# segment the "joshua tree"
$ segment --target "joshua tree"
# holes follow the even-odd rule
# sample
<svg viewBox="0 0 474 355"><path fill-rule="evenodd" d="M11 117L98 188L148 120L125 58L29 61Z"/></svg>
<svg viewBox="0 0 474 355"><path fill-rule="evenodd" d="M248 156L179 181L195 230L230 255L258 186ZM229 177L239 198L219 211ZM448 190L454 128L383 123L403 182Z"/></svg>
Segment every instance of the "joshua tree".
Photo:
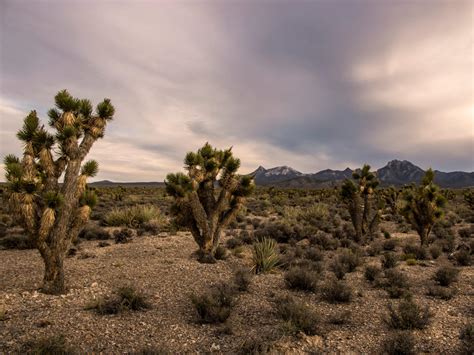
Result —
<svg viewBox="0 0 474 355"><path fill-rule="evenodd" d="M239 210L245 201L246 196L250 195L254 188L253 178L249 176L240 176L235 175L240 165L240 160L232 156L231 148L224 150L217 150L207 143L196 152L188 152L184 161L187 174L182 173L168 174L165 181L168 194L175 198L175 203L172 210L176 217L178 223L189 228L199 248L198 254L200 262L215 262L214 254L219 242L222 231L236 216ZM216 181L219 177L220 191L216 191Z"/></svg>
<svg viewBox="0 0 474 355"><path fill-rule="evenodd" d="M341 192L341 196L349 211L356 235L355 235L357 243L366 235L371 235L374 233L379 221L379 212L377 208L379 206L373 206L374 192L379 183L374 173L370 171L370 166L366 164L363 168L358 170L353 173L353 180L347 179L342 186Z"/></svg>
<svg viewBox="0 0 474 355"><path fill-rule="evenodd" d="M398 199L400 195L400 191L395 188L391 186L382 191L382 196L385 203L390 209L392 213L393 216L397 215L397 205Z"/></svg>
<svg viewBox="0 0 474 355"><path fill-rule="evenodd" d="M97 105L95 115L90 100L74 98L64 89L55 96L56 107L49 111L49 123L55 134L51 133L40 124L36 111L32 111L24 120L23 128L16 135L23 143L23 157L20 159L12 155L5 157L6 178L9 184L9 204L43 258L45 269L42 291L46 293L55 294L63 293L65 289L63 261L72 241L78 234L90 216L91 210L96 202L96 194L86 188L87 178L96 175L98 168L97 162L92 160L82 164L93 144L96 140L103 137L106 124L114 116L114 108L107 98ZM59 182L64 173L63 183Z"/></svg>
<svg viewBox="0 0 474 355"><path fill-rule="evenodd" d="M443 208L446 201L440 192L438 186L433 183L434 177L434 173L432 169L428 169L425 174L420 185L405 190L403 196L404 205L401 211L402 214L405 218L419 234L421 241L421 245L427 244L429 235L434 225L443 215Z"/></svg>
<svg viewBox="0 0 474 355"><path fill-rule="evenodd" d="M474 190L470 189L468 189L463 193L464 200L467 204L471 210L474 210Z"/></svg>

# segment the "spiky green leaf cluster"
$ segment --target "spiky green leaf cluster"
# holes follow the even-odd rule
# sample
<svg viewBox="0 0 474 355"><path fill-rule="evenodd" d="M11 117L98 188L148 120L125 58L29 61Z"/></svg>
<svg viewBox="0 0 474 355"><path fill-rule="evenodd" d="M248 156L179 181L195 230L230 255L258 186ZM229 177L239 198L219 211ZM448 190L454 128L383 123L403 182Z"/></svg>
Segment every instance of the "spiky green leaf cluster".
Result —
<svg viewBox="0 0 474 355"><path fill-rule="evenodd" d="M93 160L89 160L82 166L81 171L81 175L84 175L88 177L95 177L98 172L98 168L99 166L97 161Z"/></svg>

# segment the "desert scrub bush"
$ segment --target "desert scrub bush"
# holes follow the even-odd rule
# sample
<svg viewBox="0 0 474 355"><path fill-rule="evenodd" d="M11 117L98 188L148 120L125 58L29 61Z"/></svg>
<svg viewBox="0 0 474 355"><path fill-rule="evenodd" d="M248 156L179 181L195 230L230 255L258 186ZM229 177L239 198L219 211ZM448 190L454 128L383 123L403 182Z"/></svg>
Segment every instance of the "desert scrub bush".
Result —
<svg viewBox="0 0 474 355"><path fill-rule="evenodd" d="M350 310L344 310L340 311L337 311L330 315L327 321L331 324L338 325L349 324L351 321L351 315L352 315Z"/></svg>
<svg viewBox="0 0 474 355"><path fill-rule="evenodd" d="M304 254L304 257L308 260L310 260L314 262L322 262L324 259L324 254L319 248L315 247L311 247L307 248Z"/></svg>
<svg viewBox="0 0 474 355"><path fill-rule="evenodd" d="M415 259L420 260L424 260L429 259L428 250L426 247L408 243L403 247L403 251L405 254L413 256Z"/></svg>
<svg viewBox="0 0 474 355"><path fill-rule="evenodd" d="M25 354L34 355L63 355L74 354L76 353L71 347L67 345L65 336L61 334L56 335L28 341L22 345L21 349L21 353Z"/></svg>
<svg viewBox="0 0 474 355"><path fill-rule="evenodd" d="M348 249L346 249L339 253L331 265L331 269L334 273L338 279L342 279L346 273L350 273L355 271L357 267L362 263L362 261L358 253Z"/></svg>
<svg viewBox="0 0 474 355"><path fill-rule="evenodd" d="M13 234L4 237L0 239L0 249L13 249L22 250L31 249L35 248L34 244L31 239L27 236L19 234Z"/></svg>
<svg viewBox="0 0 474 355"><path fill-rule="evenodd" d="M104 223L109 226L126 226L132 228L137 228L141 227L144 223L149 222L152 220L163 220L159 209L153 206L149 205L136 205L128 207L120 208L115 208L105 214L104 219Z"/></svg>
<svg viewBox="0 0 474 355"><path fill-rule="evenodd" d="M415 339L411 331L395 331L397 332L390 333L385 339L382 345L382 350L383 354L392 355L415 355Z"/></svg>
<svg viewBox="0 0 474 355"><path fill-rule="evenodd" d="M126 228L121 228L123 229L115 230L113 233L114 239L116 244L124 244L129 242L133 239L134 233L132 229Z"/></svg>
<svg viewBox="0 0 474 355"><path fill-rule="evenodd" d="M326 280L321 287L321 294L324 300L330 303L349 303L352 299L353 293L352 289L346 282L332 278Z"/></svg>
<svg viewBox="0 0 474 355"><path fill-rule="evenodd" d="M383 245L383 249L386 251L391 251L395 250L396 246L397 245L396 240L392 239L388 239L384 241Z"/></svg>
<svg viewBox="0 0 474 355"><path fill-rule="evenodd" d="M403 202L403 206L401 212L407 222L416 230L420 237L422 247L427 244L430 233L435 223L440 220L443 215L443 211L446 201L439 189L433 182L435 174L432 169L428 169L425 174L420 185L405 190L402 196Z"/></svg>
<svg viewBox="0 0 474 355"><path fill-rule="evenodd" d="M366 248L366 252L368 256L374 256L379 255L383 248L383 244L378 241L376 241L372 243Z"/></svg>
<svg viewBox="0 0 474 355"><path fill-rule="evenodd" d="M265 273L271 271L279 265L280 259L279 253L277 248L277 244L275 240L270 238L263 238L262 240L254 243L253 250L253 259L254 269L257 274L261 273Z"/></svg>
<svg viewBox="0 0 474 355"><path fill-rule="evenodd" d="M294 267L285 273L284 277L286 284L289 288L294 290L311 291L315 291L319 280L319 274L311 270L301 267Z"/></svg>
<svg viewBox="0 0 474 355"><path fill-rule="evenodd" d="M427 294L426 292L427 296L428 296L444 300L449 300L453 298L456 292L454 289L449 288L435 285L436 286L432 286L428 287Z"/></svg>
<svg viewBox="0 0 474 355"><path fill-rule="evenodd" d="M244 292L248 291L252 280L252 275L251 270L250 270L246 268L239 268L234 272L234 276L233 281L238 291Z"/></svg>
<svg viewBox="0 0 474 355"><path fill-rule="evenodd" d="M462 348L463 354L470 354L474 353L474 322L472 322L466 325L461 329L459 337L462 343Z"/></svg>
<svg viewBox="0 0 474 355"><path fill-rule="evenodd" d="M285 324L285 328L288 332L293 333L303 332L307 335L315 335L319 333L320 318L312 309L301 301L291 296L287 296L284 298L277 300L276 307L276 312L279 317L286 322Z"/></svg>
<svg viewBox="0 0 474 355"><path fill-rule="evenodd" d="M442 251L441 247L435 244L434 244L429 247L429 251L433 259L437 259L442 253Z"/></svg>
<svg viewBox="0 0 474 355"><path fill-rule="evenodd" d="M214 255L214 258L217 260L225 260L229 257L230 253L229 252L224 246L220 245L216 248Z"/></svg>
<svg viewBox="0 0 474 355"><path fill-rule="evenodd" d="M383 288L388 294L390 298L398 298L410 295L410 284L407 276L403 273L395 269L389 269L384 272L384 279L379 281L377 285Z"/></svg>
<svg viewBox="0 0 474 355"><path fill-rule="evenodd" d="M449 286L457 280L459 272L459 270L454 267L450 266L444 266L437 269L434 275L434 280L441 286L447 287Z"/></svg>
<svg viewBox="0 0 474 355"><path fill-rule="evenodd" d="M241 176L237 174L240 164L240 160L234 157L231 148L224 150L217 150L207 143L196 152L188 152L184 160L186 173L168 174L165 181L167 193L172 196L175 202L171 210L177 223L189 228L198 247L198 258L200 262L210 263L215 262L214 255L222 233L232 221L236 219L247 198L254 191L255 185L253 177L246 175ZM216 186L220 186L220 191L216 191Z"/></svg>
<svg viewBox="0 0 474 355"><path fill-rule="evenodd" d="M364 275L365 279L370 282L373 282L377 280L380 275L382 271L380 267L373 265L369 265L365 268Z"/></svg>
<svg viewBox="0 0 474 355"><path fill-rule="evenodd" d="M469 252L470 251L464 250L459 250L458 252L454 253L454 257L458 265L463 266L470 266L472 262L472 257Z"/></svg>
<svg viewBox="0 0 474 355"><path fill-rule="evenodd" d="M139 290L132 286L124 286L117 289L113 294L93 301L85 307L88 310L94 310L97 314L104 315L117 314L126 311L139 311L151 308L151 306L146 299L147 297Z"/></svg>
<svg viewBox="0 0 474 355"><path fill-rule="evenodd" d="M397 264L398 262L398 258L396 254L392 252L388 252L390 253L385 253L381 258L381 263L383 268L386 269L394 268Z"/></svg>
<svg viewBox="0 0 474 355"><path fill-rule="evenodd" d="M81 232L79 233L78 238L84 239L87 240L105 240L110 239L110 233L104 229L94 225L90 225L92 226L87 226L83 228Z"/></svg>
<svg viewBox="0 0 474 355"><path fill-rule="evenodd" d="M235 305L236 293L235 289L231 286L227 284L222 283L214 286L205 292L199 295L193 294L191 296L191 300L197 312L199 321L202 323L223 323L229 318L231 311Z"/></svg>
<svg viewBox="0 0 474 355"><path fill-rule="evenodd" d="M388 305L389 314L386 321L389 326L394 329L408 330L417 329L423 329L427 327L431 321L432 315L428 306L424 307L419 306L411 297L401 300L396 308L391 304Z"/></svg>
<svg viewBox="0 0 474 355"><path fill-rule="evenodd" d="M360 242L363 237L372 237L376 232L380 218L380 210L381 206L375 194L375 190L379 183L374 172L370 172L370 165L365 164L361 169L354 171L353 176L354 181L347 178L341 188L340 195L349 212L355 232L355 241Z"/></svg>
<svg viewBox="0 0 474 355"><path fill-rule="evenodd" d="M465 239L474 238L474 227L472 224L470 227L462 228L458 230L458 234L460 238Z"/></svg>
<svg viewBox="0 0 474 355"><path fill-rule="evenodd" d="M42 291L49 294L59 294L65 292L64 260L72 240L76 239L79 232L89 219L92 209L96 205L97 197L93 191L87 188L87 179L96 175L98 171L98 163L93 160L83 163L94 143L104 135L107 122L112 120L115 110L108 98L97 105L95 113L90 100L74 98L65 89L55 95L55 108L48 111L49 125L55 132L51 132L41 125L36 111L31 111L24 120L22 129L17 133L17 138L23 142L23 155L21 159L13 155L6 155L4 163L8 185L8 199L11 210L39 251L45 266Z"/></svg>

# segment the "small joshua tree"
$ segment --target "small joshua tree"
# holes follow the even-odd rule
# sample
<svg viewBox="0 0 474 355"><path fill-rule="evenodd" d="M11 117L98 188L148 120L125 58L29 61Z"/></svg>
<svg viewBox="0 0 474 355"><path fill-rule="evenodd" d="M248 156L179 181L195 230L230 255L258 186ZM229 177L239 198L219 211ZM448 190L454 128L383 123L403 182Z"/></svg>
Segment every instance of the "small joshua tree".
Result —
<svg viewBox="0 0 474 355"><path fill-rule="evenodd" d="M172 210L176 217L178 223L189 228L199 248L199 261L204 262L215 262L214 256L222 231L235 218L245 199L253 190L255 186L251 176L238 176L236 173L240 165L240 160L233 157L231 149L223 150L217 150L207 143L195 153L191 152L187 153L184 161L187 174L182 173L168 174L165 181L168 194L175 198L175 203ZM220 191L216 191L216 182L219 177Z"/></svg>
<svg viewBox="0 0 474 355"><path fill-rule="evenodd" d="M382 196L385 203L390 209L391 212L393 216L397 215L397 205L398 199L400 195L400 191L398 190L392 186L390 186L390 187L383 190L382 192Z"/></svg>
<svg viewBox="0 0 474 355"><path fill-rule="evenodd" d="M9 205L23 226L42 256L45 266L42 291L51 294L59 294L65 291L63 262L72 240L75 239L89 217L92 209L96 202L96 196L94 192L87 189L86 182L88 177L96 175L98 168L97 162L92 160L82 164L93 144L96 140L103 137L106 123L113 118L114 108L108 98L97 105L95 115L90 100L73 98L65 89L55 96L56 107L49 111L49 124L56 133L52 134L40 124L36 111L32 111L24 120L23 128L16 135L24 144L23 157L20 159L12 155L5 156L6 177L9 184ZM64 180L60 184L59 179L64 173Z"/></svg>
<svg viewBox="0 0 474 355"><path fill-rule="evenodd" d="M446 200L440 192L438 186L434 184L434 173L432 169L428 169L425 174L420 185L406 189L403 195L404 206L402 207L401 212L408 223L410 223L420 236L422 246L427 244L429 235L434 225L443 215L443 210Z"/></svg>
<svg viewBox="0 0 474 355"><path fill-rule="evenodd" d="M353 174L353 180L347 179L342 186L341 193L342 199L346 205L350 214L352 223L355 230L357 242L361 241L362 237L368 235L372 235L377 227L379 220L379 215L378 206L373 206L374 195L375 189L379 183L374 173L370 171L370 165L365 164L362 169L357 170Z"/></svg>

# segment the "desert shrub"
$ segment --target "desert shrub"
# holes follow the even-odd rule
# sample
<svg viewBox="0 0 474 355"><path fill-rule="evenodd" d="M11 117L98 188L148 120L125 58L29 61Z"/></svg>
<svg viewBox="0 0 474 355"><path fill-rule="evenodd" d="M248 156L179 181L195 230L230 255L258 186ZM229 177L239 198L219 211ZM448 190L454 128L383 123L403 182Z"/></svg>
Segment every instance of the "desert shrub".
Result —
<svg viewBox="0 0 474 355"><path fill-rule="evenodd" d="M96 311L99 315L116 314L126 311L138 311L147 309L151 307L143 293L132 286L124 286L119 288L111 295L95 300L85 307L87 309Z"/></svg>
<svg viewBox="0 0 474 355"><path fill-rule="evenodd" d="M242 240L235 238L229 238L226 243L226 247L229 249L234 249L238 247L243 245L243 244Z"/></svg>
<svg viewBox="0 0 474 355"><path fill-rule="evenodd" d="M243 291L241 292L248 291L248 290L251 283L252 277L251 271L245 268L240 268L235 271L233 280L235 285L236 285L238 291Z"/></svg>
<svg viewBox="0 0 474 355"><path fill-rule="evenodd" d="M378 278L382 271L380 267L371 265L369 265L365 268L364 275L366 280L370 282L373 282Z"/></svg>
<svg viewBox="0 0 474 355"><path fill-rule="evenodd" d="M454 254L454 257L457 263L461 266L470 266L472 262L472 258L470 254L467 250L460 250Z"/></svg>
<svg viewBox="0 0 474 355"><path fill-rule="evenodd" d="M334 273L338 279L342 279L346 273L350 273L354 271L360 265L362 261L359 255L350 250L344 250L342 253L338 254L334 261L331 265L331 269Z"/></svg>
<svg viewBox="0 0 474 355"><path fill-rule="evenodd" d="M250 338L246 338L244 342L241 346L241 348L238 354L245 355L268 355L273 354L272 349L272 341L268 339L260 337L252 337Z"/></svg>
<svg viewBox="0 0 474 355"><path fill-rule="evenodd" d="M228 250L224 247L220 245L216 248L214 256L216 260L225 260L228 258L229 254Z"/></svg>
<svg viewBox="0 0 474 355"><path fill-rule="evenodd" d="M474 226L469 226L471 227L462 228L458 230L458 233L461 238L465 239L474 238Z"/></svg>
<svg viewBox="0 0 474 355"><path fill-rule="evenodd" d="M388 294L390 298L399 298L403 296L408 296L409 294L410 283L406 275L403 273L395 269L389 269L385 271L385 279L381 280L379 284Z"/></svg>
<svg viewBox="0 0 474 355"><path fill-rule="evenodd" d="M201 323L222 323L226 321L230 315L231 311L235 304L236 291L228 284L221 283L211 288L201 295L191 295L192 302L196 310Z"/></svg>
<svg viewBox="0 0 474 355"><path fill-rule="evenodd" d="M143 224L152 220L156 220L158 221L163 219L160 213L159 209L153 206L145 205L138 205L129 207L121 208L117 208L113 209L107 213L104 217L104 224L111 226L125 226L133 228L137 228L142 226Z"/></svg>
<svg viewBox="0 0 474 355"><path fill-rule="evenodd" d="M79 233L78 237L82 239L89 240L105 240L110 239L110 233L104 229L100 227L93 225L91 226L87 226Z"/></svg>
<svg viewBox="0 0 474 355"><path fill-rule="evenodd" d="M436 259L441 255L442 251L441 247L435 244L434 244L430 246L429 251L433 259Z"/></svg>
<svg viewBox="0 0 474 355"><path fill-rule="evenodd" d="M67 345L65 336L61 334L43 338L38 340L32 340L27 342L22 345L21 353L35 355L61 355L74 354L75 352Z"/></svg>
<svg viewBox="0 0 474 355"><path fill-rule="evenodd" d="M347 303L351 301L352 297L352 289L348 284L343 281L331 278L324 283L321 288L321 292L323 299L330 303Z"/></svg>
<svg viewBox="0 0 474 355"><path fill-rule="evenodd" d="M375 241L367 247L366 251L367 253L367 255L372 256L372 257L378 255L382 251L383 247L383 246L379 241Z"/></svg>
<svg viewBox="0 0 474 355"><path fill-rule="evenodd" d="M384 238L386 239L390 239L391 237L391 235L388 231L384 230L383 233Z"/></svg>
<svg viewBox="0 0 474 355"><path fill-rule="evenodd" d="M107 247L111 245L110 243L104 241L100 241L97 246L103 248L103 247Z"/></svg>
<svg viewBox="0 0 474 355"><path fill-rule="evenodd" d="M453 298L455 294L455 290L446 287L438 286L430 286L428 289L427 294L428 296L441 299L444 300L449 300Z"/></svg>
<svg viewBox="0 0 474 355"><path fill-rule="evenodd" d="M284 278L288 288L293 289L307 291L315 291L319 280L319 274L315 272L302 267L295 267L288 270L285 274Z"/></svg>
<svg viewBox="0 0 474 355"><path fill-rule="evenodd" d="M445 267L441 267L435 272L434 279L439 285L446 287L450 286L452 283L456 281L459 273L459 270L451 266L443 266Z"/></svg>
<svg viewBox="0 0 474 355"><path fill-rule="evenodd" d="M141 235L156 235L160 233L165 227L165 220L166 219L163 218L159 219L153 219L149 221L142 223L139 228L138 233Z"/></svg>
<svg viewBox="0 0 474 355"><path fill-rule="evenodd" d="M305 258L312 261L316 262L320 262L323 261L324 257L324 254L319 248L315 247L309 247L305 252Z"/></svg>
<svg viewBox="0 0 474 355"><path fill-rule="evenodd" d="M386 251L393 251L396 247L397 242L393 239L388 239L384 241L383 245L383 249Z"/></svg>
<svg viewBox="0 0 474 355"><path fill-rule="evenodd" d="M278 266L280 259L279 254L277 248L277 242L273 239L267 238L263 238L261 241L254 243L253 261L256 274L269 272Z"/></svg>
<svg viewBox="0 0 474 355"><path fill-rule="evenodd" d="M415 354L414 348L415 346L415 339L413 335L410 331L396 331L398 332L390 333L385 339L382 348L384 354L391 355L410 355Z"/></svg>
<svg viewBox="0 0 474 355"><path fill-rule="evenodd" d="M397 265L398 261L398 259L395 253L391 252L387 253L385 253L381 258L382 267L385 269L389 269L393 268Z"/></svg>
<svg viewBox="0 0 474 355"><path fill-rule="evenodd" d="M318 231L315 235L310 236L309 240L311 245L315 245L320 246L322 250L333 250L337 249L339 245L339 241L335 238L333 238L331 234L326 233L322 231Z"/></svg>
<svg viewBox="0 0 474 355"><path fill-rule="evenodd" d="M460 332L460 337L462 344L462 349L465 354L470 354L474 353L474 322L471 322L463 327Z"/></svg>
<svg viewBox="0 0 474 355"><path fill-rule="evenodd" d="M416 303L411 298L407 298L400 301L396 309L392 304L388 304L389 315L386 321L389 326L394 329L410 330L413 329L423 329L427 327L431 320L432 314L427 306L423 308Z"/></svg>
<svg viewBox="0 0 474 355"><path fill-rule="evenodd" d="M410 244L406 244L403 248L404 253L407 254L413 255L417 260L425 260L429 258L428 255L428 251L425 247L409 243Z"/></svg>
<svg viewBox="0 0 474 355"><path fill-rule="evenodd" d="M285 327L289 332L293 333L302 332L308 335L314 335L318 333L320 320L318 315L310 308L300 301L292 297L288 296L287 297L279 300L276 304L276 311L278 316L286 322Z"/></svg>
<svg viewBox="0 0 474 355"><path fill-rule="evenodd" d="M123 229L115 230L113 233L114 239L116 244L124 244L130 242L133 238L133 234L134 236L133 230L132 230L128 228L121 228Z"/></svg>
<svg viewBox="0 0 474 355"><path fill-rule="evenodd" d="M33 241L32 243L31 239L24 235L16 234L12 234L14 235L9 235L0 239L0 249L15 249L20 250L31 249L35 247Z"/></svg>

